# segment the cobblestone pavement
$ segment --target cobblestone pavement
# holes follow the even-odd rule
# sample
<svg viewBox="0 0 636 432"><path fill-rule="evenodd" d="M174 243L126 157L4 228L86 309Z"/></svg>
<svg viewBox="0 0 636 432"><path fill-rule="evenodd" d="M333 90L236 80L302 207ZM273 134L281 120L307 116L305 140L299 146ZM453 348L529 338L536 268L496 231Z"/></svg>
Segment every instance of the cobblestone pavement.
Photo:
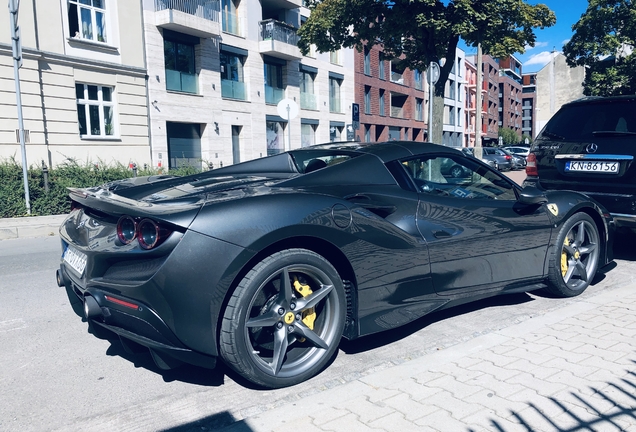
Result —
<svg viewBox="0 0 636 432"><path fill-rule="evenodd" d="M223 431L368 431L631 431L636 429L636 283L610 290L502 330L475 338L464 343L361 377L343 385L295 400L271 410L241 419ZM196 430L206 430L204 424Z"/></svg>

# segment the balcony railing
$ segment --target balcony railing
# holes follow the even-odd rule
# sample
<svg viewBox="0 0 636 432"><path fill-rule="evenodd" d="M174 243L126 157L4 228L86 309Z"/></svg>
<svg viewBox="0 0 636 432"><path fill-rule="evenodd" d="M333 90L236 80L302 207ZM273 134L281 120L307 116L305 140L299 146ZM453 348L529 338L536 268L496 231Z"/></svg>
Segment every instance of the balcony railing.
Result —
<svg viewBox="0 0 636 432"><path fill-rule="evenodd" d="M274 40L297 46L299 39L296 28L288 24L271 19L260 22L261 28L261 40Z"/></svg>
<svg viewBox="0 0 636 432"><path fill-rule="evenodd" d="M265 85L265 102L268 104L278 104L284 97L284 90L280 88L276 88L271 86Z"/></svg>
<svg viewBox="0 0 636 432"><path fill-rule="evenodd" d="M330 108L330 112L335 113L341 113L341 103L340 99L337 99L330 97L329 106Z"/></svg>
<svg viewBox="0 0 636 432"><path fill-rule="evenodd" d="M301 92L300 97L300 107L303 109L316 110L317 108L317 99L315 94L305 93L307 92Z"/></svg>
<svg viewBox="0 0 636 432"><path fill-rule="evenodd" d="M198 94L198 76L195 74L190 74L183 72L167 69L166 70L166 88L167 90Z"/></svg>
<svg viewBox="0 0 636 432"><path fill-rule="evenodd" d="M390 116L396 118L403 118L403 111L404 113L403 107L399 107L391 106Z"/></svg>
<svg viewBox="0 0 636 432"><path fill-rule="evenodd" d="M222 80L222 97L227 98L241 100L246 100L245 91L245 83L243 82L228 80Z"/></svg>
<svg viewBox="0 0 636 432"><path fill-rule="evenodd" d="M220 12L220 4L219 0L155 0L155 12L156 12L168 9L177 10L201 18L213 21L219 22Z"/></svg>

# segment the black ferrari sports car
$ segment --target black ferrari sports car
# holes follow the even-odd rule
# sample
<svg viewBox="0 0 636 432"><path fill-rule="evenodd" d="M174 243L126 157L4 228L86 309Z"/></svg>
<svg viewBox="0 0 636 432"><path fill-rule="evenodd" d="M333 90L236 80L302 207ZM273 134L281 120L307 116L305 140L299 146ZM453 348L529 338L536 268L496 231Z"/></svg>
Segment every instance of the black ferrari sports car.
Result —
<svg viewBox="0 0 636 432"><path fill-rule="evenodd" d="M599 268L611 261L612 219L604 209L581 193L558 191L544 192L530 186L523 189L484 163L457 150L433 144L401 141L386 143L335 143L313 146L186 177L157 176L127 179L92 188L71 190L73 209L61 227L62 256L57 282L65 287L74 309L86 319L92 332L99 336L118 336L125 348L148 348L158 366L167 369L183 362L213 368L219 358L249 381L268 388L291 386L318 374L335 354L342 337L352 339L401 326L434 311L494 295L544 289L557 296L575 296L586 290Z"/></svg>

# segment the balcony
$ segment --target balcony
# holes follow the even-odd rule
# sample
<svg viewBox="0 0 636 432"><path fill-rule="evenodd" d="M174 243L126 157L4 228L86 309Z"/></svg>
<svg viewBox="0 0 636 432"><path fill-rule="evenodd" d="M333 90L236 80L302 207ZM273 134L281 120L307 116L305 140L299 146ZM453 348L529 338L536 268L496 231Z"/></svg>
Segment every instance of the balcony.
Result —
<svg viewBox="0 0 636 432"><path fill-rule="evenodd" d="M300 108L303 109L313 110L317 110L317 99L315 94L305 93L307 92L301 92L300 97Z"/></svg>
<svg viewBox="0 0 636 432"><path fill-rule="evenodd" d="M215 37L220 35L220 4L218 0L155 0L155 26L198 37L205 38Z"/></svg>
<svg viewBox="0 0 636 432"><path fill-rule="evenodd" d="M330 112L333 113L342 113L341 108L341 103L340 99L330 97L329 104Z"/></svg>
<svg viewBox="0 0 636 432"><path fill-rule="evenodd" d="M303 0L262 0L261 2L262 6L274 9L295 9L305 5Z"/></svg>
<svg viewBox="0 0 636 432"><path fill-rule="evenodd" d="M236 13L234 13L227 11L222 11L222 31L231 34L238 36L242 36L241 27L241 22L238 17Z"/></svg>
<svg viewBox="0 0 636 432"><path fill-rule="evenodd" d="M266 104L270 104L275 105L279 103L284 97L284 89L274 87L265 85L265 100Z"/></svg>
<svg viewBox="0 0 636 432"><path fill-rule="evenodd" d="M239 100L246 100L245 82L242 82L222 79L222 97L225 98Z"/></svg>
<svg viewBox="0 0 636 432"><path fill-rule="evenodd" d="M397 118L403 118L404 116L404 110L402 106L391 106L390 115L390 117Z"/></svg>
<svg viewBox="0 0 636 432"><path fill-rule="evenodd" d="M261 33L260 37L259 48L260 53L287 60L301 59L302 55L297 45L299 39L296 28L288 24L271 19L260 22Z"/></svg>
<svg viewBox="0 0 636 432"><path fill-rule="evenodd" d="M170 91L186 92L187 93L198 94L198 76L195 74L190 74L183 72L167 69L166 70L166 89Z"/></svg>

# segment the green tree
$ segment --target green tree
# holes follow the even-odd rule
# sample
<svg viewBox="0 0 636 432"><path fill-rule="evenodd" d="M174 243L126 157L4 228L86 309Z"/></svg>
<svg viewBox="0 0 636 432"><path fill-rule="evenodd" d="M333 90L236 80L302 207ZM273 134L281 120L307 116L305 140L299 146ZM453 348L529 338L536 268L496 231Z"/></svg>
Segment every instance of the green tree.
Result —
<svg viewBox="0 0 636 432"><path fill-rule="evenodd" d="M516 131L510 128L506 128L500 127L498 131L498 137L502 137L504 146L505 145L509 145L518 144L520 140L519 136Z"/></svg>
<svg viewBox="0 0 636 432"><path fill-rule="evenodd" d="M453 66L455 53L460 37L470 46L481 44L485 52L495 56L505 56L515 52L523 53L526 45L534 46L536 38L534 29L553 25L556 21L554 13L544 4L530 5L523 0L453 0L449 1L433 0L305 0L312 13L299 30L300 39L299 46L303 54L308 52L313 43L319 52L335 51L343 47L361 49L369 41L382 44L385 55L412 69L425 71L431 62L447 59L441 67L440 77L435 86L433 102L434 113L432 141L441 143L443 115L443 99L445 84Z"/></svg>
<svg viewBox="0 0 636 432"><path fill-rule="evenodd" d="M636 42L636 7L631 0L589 0L588 8L576 24L572 28L574 32L573 37L564 46L563 51L570 66L587 66L586 77L584 84L584 95L606 96L636 93L636 54L632 50Z"/></svg>

